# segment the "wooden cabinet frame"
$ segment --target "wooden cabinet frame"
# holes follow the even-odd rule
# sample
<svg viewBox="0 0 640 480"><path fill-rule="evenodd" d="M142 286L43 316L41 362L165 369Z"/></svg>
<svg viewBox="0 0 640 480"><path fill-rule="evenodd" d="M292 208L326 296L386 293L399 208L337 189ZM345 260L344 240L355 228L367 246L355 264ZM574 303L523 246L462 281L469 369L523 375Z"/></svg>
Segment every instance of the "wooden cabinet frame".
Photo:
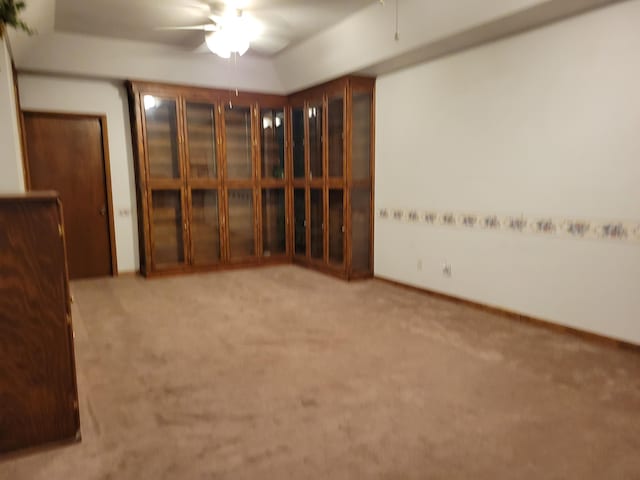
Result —
<svg viewBox="0 0 640 480"><path fill-rule="evenodd" d="M346 279L368 277L373 275L374 173L375 79L349 76L288 96L284 96L180 86L134 81L127 82L129 94L136 168L141 272L147 276L267 264L296 262ZM180 177L173 179L150 178L148 154L149 150L144 102L144 95L150 95L175 102L177 119L177 148ZM184 263L158 270L154 256L152 210L152 192L159 190L180 191L183 230ZM221 262L209 265L194 265L194 240L191 233L193 221L193 190L215 190L218 195L218 228ZM217 169L216 178L192 178L189 145L188 104L208 104L213 107L215 127L214 141ZM249 107L251 122L251 149L252 177L244 179L229 178L228 173L225 105ZM255 255L231 259L229 219L229 192L236 189L252 190ZM371 95L370 178L355 181L351 173L353 96L356 92ZM284 178L264 177L262 170L262 112L265 108L284 111ZM352 235L351 194L354 189L367 189L370 193L369 272L352 272ZM262 196L267 188L284 191L285 228L285 253L265 256ZM342 177L331 177L329 167L329 106L332 98L342 97ZM342 191L342 235L343 263L339 264L329 262L330 218L330 194L334 189ZM322 109L321 141L322 147L321 162L323 175L312 179L310 168L310 143L309 108L316 106ZM311 258L311 189L319 189L322 193L322 259ZM294 178L293 151L293 110L299 108L303 110L304 150L304 177ZM297 188L305 191L305 255L295 254L294 192Z"/></svg>
<svg viewBox="0 0 640 480"><path fill-rule="evenodd" d="M293 179L293 188L306 188L307 253L304 257L300 255L293 255L293 261L346 279L371 277L373 273L373 236L374 214L373 196L374 188L374 170L375 120L374 116L375 80L370 78L349 76L293 94L289 98L290 105L297 106L303 105L305 114L305 179ZM353 111L353 94L364 93L371 96L369 179L353 181L351 158L353 139L352 119ZM352 267L353 246L351 241L353 230L351 210L351 195L352 189L366 189L370 192L369 245L369 271L355 272ZM329 105L331 98L341 97L343 101L343 177L331 177L329 171ZM310 178L309 133L308 108L317 103L322 99L323 113L323 178ZM330 232L331 226L329 219L330 194L331 190L341 190L343 197L343 264L331 264L329 257ZM312 258L310 254L310 230L311 226L310 211L310 191L314 188L321 188L323 192L323 246L324 250L322 262Z"/></svg>
<svg viewBox="0 0 640 480"><path fill-rule="evenodd" d="M226 246L223 240L226 231L224 203L224 195L222 177L222 162L223 150L221 132L220 100L214 95L184 95L180 97L181 110L182 138L184 186L186 194L185 206L188 212L186 217L187 227L184 229L190 233L193 222L193 191L216 191L217 197L218 221L218 240L220 245L219 262L199 265L200 268L215 267L225 262L227 258ZM212 108L214 124L214 135L213 139L216 165L216 176L208 178L192 177L191 172L192 165L189 149L190 141L187 121L188 105L205 105ZM194 265L195 257L193 237L189 234L188 249L188 260L185 265Z"/></svg>
<svg viewBox="0 0 640 480"><path fill-rule="evenodd" d="M148 276L262 264L289 261L288 226L285 230L287 245L284 255L265 258L262 254L262 188L281 188L285 193L285 220L288 219L288 170L284 178L279 180L262 179L260 169L260 108L281 109L285 114L285 131L288 135L287 100L284 96L257 94L219 90L131 81L127 83L129 94L136 167L141 272ZM148 154L149 150L144 102L145 94L176 102L179 179L154 179L150 177ZM154 257L152 210L152 192L156 190L171 190L180 191L183 231L184 263L167 268L158 269ZM192 202L193 190L216 190L218 197L218 219L220 247L220 263L208 265L194 265L194 244L190 234L193 219ZM189 131L187 121L187 104L207 104L213 107L215 124L214 147L216 153L217 173L216 178L192 178L189 154ZM225 126L225 105L249 107L251 118L251 149L252 177L245 179L230 179L227 174ZM248 257L232 258L229 243L229 192L236 189L251 190L253 206L253 224L254 254ZM288 146L285 140L285 166L288 166Z"/></svg>
<svg viewBox="0 0 640 480"><path fill-rule="evenodd" d="M376 107L375 82L368 78L352 77L350 81L350 92L348 100L348 152L352 155L353 141L353 124L352 120L353 110L353 99L355 95L366 94L371 96L370 126L369 179L363 180L353 180L353 164L348 164L347 187L347 193L350 203L352 191L359 188L369 189L370 193L369 207L370 211L369 258L370 272L354 272L351 263L353 256L352 243L348 241L347 250L348 263L347 267L351 279L366 278L373 276L374 254L375 192L375 127L376 121L375 117ZM347 208L347 232L348 238L352 238L352 220L351 209Z"/></svg>
<svg viewBox="0 0 640 480"><path fill-rule="evenodd" d="M256 193L257 197L256 202L258 219L256 223L258 230L258 256L265 260L270 259L289 261L292 250L292 245L289 234L290 228L291 202L289 189L290 181L293 174L290 168L291 159L290 148L290 110L287 105L279 106L259 104L255 104L255 155ZM284 177L280 179L276 178L265 177L262 171L261 155L262 151L262 110L281 110L284 114ZM282 190L284 194L285 214L285 253L264 257L264 246L263 237L264 229L262 223L262 196L264 191L272 189Z"/></svg>
<svg viewBox="0 0 640 480"><path fill-rule="evenodd" d="M259 257L260 245L259 241L260 233L260 221L258 201L259 201L257 176L259 167L257 159L259 152L256 138L257 132L256 107L255 103L247 102L230 103L233 107L248 108L250 116L251 130L249 140L251 147L251 177L244 179L238 179L229 177L228 171L227 154L227 138L224 134L222 138L223 152L223 178L225 195L225 224L227 225L226 234L224 241L227 247L227 256L226 261L230 263L250 263L254 261ZM244 257L232 258L230 250L230 225L229 192L235 190L251 190L252 194L253 218L253 225L254 229L253 236L254 244L253 255ZM226 132L226 109L227 105L219 105L221 120L221 130Z"/></svg>

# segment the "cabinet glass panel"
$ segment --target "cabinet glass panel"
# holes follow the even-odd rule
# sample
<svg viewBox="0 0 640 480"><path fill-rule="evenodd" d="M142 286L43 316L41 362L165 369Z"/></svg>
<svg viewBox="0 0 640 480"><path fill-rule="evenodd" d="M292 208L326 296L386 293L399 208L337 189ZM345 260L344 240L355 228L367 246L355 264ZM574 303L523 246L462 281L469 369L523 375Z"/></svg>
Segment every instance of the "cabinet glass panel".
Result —
<svg viewBox="0 0 640 480"><path fill-rule="evenodd" d="M371 132L372 94L368 93L357 93L353 95L352 148L352 178L355 180L366 180L370 178Z"/></svg>
<svg viewBox="0 0 640 480"><path fill-rule="evenodd" d="M195 178L217 178L216 138L215 135L215 106L206 104L186 103L186 120L188 143L188 148L190 177Z"/></svg>
<svg viewBox="0 0 640 480"><path fill-rule="evenodd" d="M317 103L319 104L309 106L308 110L309 136L309 158L310 178L321 178L323 175L323 158L322 135L322 103Z"/></svg>
<svg viewBox="0 0 640 480"><path fill-rule="evenodd" d="M328 171L330 177L343 177L344 137L344 99L340 97L329 99L327 116L328 124Z"/></svg>
<svg viewBox="0 0 640 480"><path fill-rule="evenodd" d="M344 194L342 189L331 189L329 192L328 206L329 210L329 223L328 227L329 243L329 263L338 264L342 265L344 262L344 210L343 206Z"/></svg>
<svg viewBox="0 0 640 480"><path fill-rule="evenodd" d="M306 206L305 197L305 189L294 189L294 253L297 255L306 255L306 214L305 210Z"/></svg>
<svg viewBox="0 0 640 480"><path fill-rule="evenodd" d="M228 191L229 252L232 259L251 257L255 255L254 209L253 200L253 191L250 189L233 189Z"/></svg>
<svg viewBox="0 0 640 480"><path fill-rule="evenodd" d="M143 101L146 127L147 151L149 166L149 174L151 178L157 178L161 179L181 177L179 156L178 141L179 136L177 118L176 101L161 98L150 95L143 95Z"/></svg>
<svg viewBox="0 0 640 480"><path fill-rule="evenodd" d="M286 253L286 224L285 191L283 187L280 189L262 189L262 232L263 254L266 257L273 255L281 255Z"/></svg>
<svg viewBox="0 0 640 480"><path fill-rule="evenodd" d="M371 209L371 196L370 189L353 189L351 192L351 243L352 254L351 267L353 272L368 272L371 270L370 261Z"/></svg>
<svg viewBox="0 0 640 480"><path fill-rule="evenodd" d="M311 189L310 194L310 245L311 257L317 259L323 259L323 191L320 189Z"/></svg>
<svg viewBox="0 0 640 480"><path fill-rule="evenodd" d="M215 264L220 262L220 238L218 200L218 190L192 190L191 195L191 237L193 257L192 258L192 263L197 265L206 264Z"/></svg>
<svg viewBox="0 0 640 480"><path fill-rule="evenodd" d="M284 110L273 110L269 109L261 111L261 163L262 177L267 178L284 179L285 173L285 137Z"/></svg>
<svg viewBox="0 0 640 480"><path fill-rule="evenodd" d="M228 104L225 109L226 160L227 172L227 178L232 179L250 179L253 175L252 161L251 128L251 111L250 107L237 106L229 107Z"/></svg>
<svg viewBox="0 0 640 480"><path fill-rule="evenodd" d="M292 108L292 118L293 158L293 174L295 178L304 178L305 174L305 158L304 135L304 108Z"/></svg>
<svg viewBox="0 0 640 480"><path fill-rule="evenodd" d="M152 240L153 262L157 267L177 265L184 263L183 225L181 191L179 190L156 190L152 192L152 207L151 211L152 231Z"/></svg>

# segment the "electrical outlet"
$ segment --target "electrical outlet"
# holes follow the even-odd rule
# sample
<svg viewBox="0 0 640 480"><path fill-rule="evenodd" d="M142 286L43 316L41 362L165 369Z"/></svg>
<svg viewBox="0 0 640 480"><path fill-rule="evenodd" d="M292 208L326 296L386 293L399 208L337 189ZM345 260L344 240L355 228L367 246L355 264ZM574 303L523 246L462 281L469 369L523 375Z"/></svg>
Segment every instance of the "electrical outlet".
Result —
<svg viewBox="0 0 640 480"><path fill-rule="evenodd" d="M452 272L451 265L447 263L444 263L443 266L442 272L444 277L450 277L452 276Z"/></svg>
<svg viewBox="0 0 640 480"><path fill-rule="evenodd" d="M422 271L423 265L422 259L418 259L417 262L417 271Z"/></svg>

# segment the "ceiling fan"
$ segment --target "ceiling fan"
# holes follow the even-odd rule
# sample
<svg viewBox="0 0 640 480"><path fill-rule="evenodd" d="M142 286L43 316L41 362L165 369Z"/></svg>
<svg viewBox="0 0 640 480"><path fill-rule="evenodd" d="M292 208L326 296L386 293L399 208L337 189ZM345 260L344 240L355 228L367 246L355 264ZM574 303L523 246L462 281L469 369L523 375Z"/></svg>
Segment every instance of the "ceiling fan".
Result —
<svg viewBox="0 0 640 480"><path fill-rule="evenodd" d="M266 26L252 12L259 12L260 8L249 8L247 0L220 0L211 2L197 2L197 6L205 12L208 21L198 25L164 27L160 30L200 30L204 32L205 45L210 51L223 58L230 58L232 54L240 56L247 52L252 42L264 32ZM282 4L283 2L275 2Z"/></svg>

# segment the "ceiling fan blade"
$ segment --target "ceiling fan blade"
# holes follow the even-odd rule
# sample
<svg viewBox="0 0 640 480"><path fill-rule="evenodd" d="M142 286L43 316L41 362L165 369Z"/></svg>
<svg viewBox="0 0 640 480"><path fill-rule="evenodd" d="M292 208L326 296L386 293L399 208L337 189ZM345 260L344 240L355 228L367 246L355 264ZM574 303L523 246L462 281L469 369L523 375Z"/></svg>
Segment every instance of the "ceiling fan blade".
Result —
<svg viewBox="0 0 640 480"><path fill-rule="evenodd" d="M249 12L261 12L281 8L300 6L301 0L211 0L186 0L188 6L201 9L205 11L208 10L210 14L219 17L229 10L237 10Z"/></svg>
<svg viewBox="0 0 640 480"><path fill-rule="evenodd" d="M207 32L211 32L218 31L219 27L213 24L201 24L203 25L185 26L178 26L162 27L158 27L154 30L167 31L193 30L198 30Z"/></svg>
<svg viewBox="0 0 640 480"><path fill-rule="evenodd" d="M291 7L299 7L303 2L299 0L271 0L267 1L261 0L245 0L237 2L244 7L237 7L249 12L260 12Z"/></svg>

